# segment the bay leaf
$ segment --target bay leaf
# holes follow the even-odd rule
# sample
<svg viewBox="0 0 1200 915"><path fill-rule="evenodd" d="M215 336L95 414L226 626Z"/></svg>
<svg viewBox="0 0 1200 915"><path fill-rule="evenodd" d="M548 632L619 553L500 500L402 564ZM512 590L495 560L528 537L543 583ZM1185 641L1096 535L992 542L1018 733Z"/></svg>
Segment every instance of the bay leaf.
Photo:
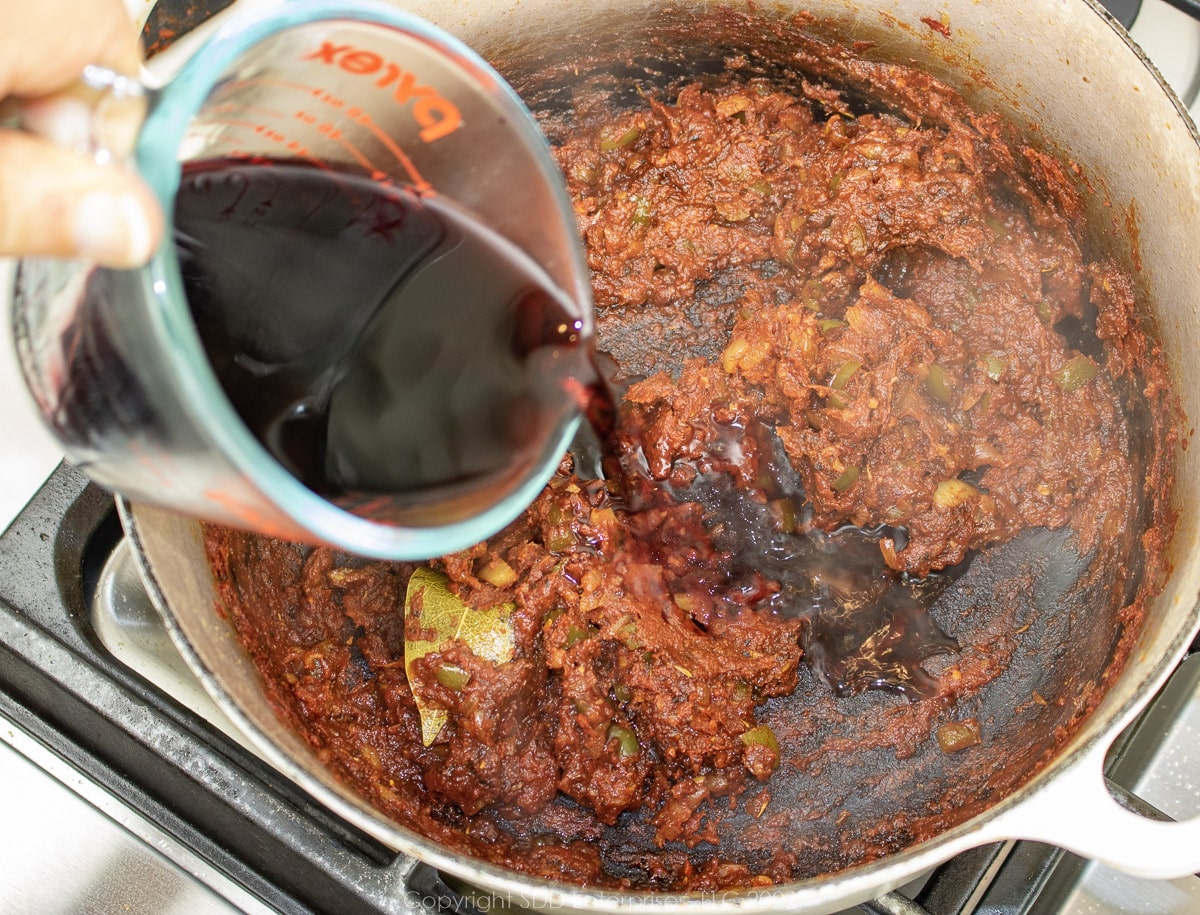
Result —
<svg viewBox="0 0 1200 915"><path fill-rule="evenodd" d="M451 592L446 576L426 567L418 567L410 577L406 594L404 612L405 634L404 655L405 668L421 720L423 745L430 746L448 720L447 710L429 700L415 675L415 663L429 653L440 650L452 641L460 641L475 655L494 664L502 664L512 659L514 651L514 631L511 617L516 605L507 603L483 610L473 609Z"/></svg>

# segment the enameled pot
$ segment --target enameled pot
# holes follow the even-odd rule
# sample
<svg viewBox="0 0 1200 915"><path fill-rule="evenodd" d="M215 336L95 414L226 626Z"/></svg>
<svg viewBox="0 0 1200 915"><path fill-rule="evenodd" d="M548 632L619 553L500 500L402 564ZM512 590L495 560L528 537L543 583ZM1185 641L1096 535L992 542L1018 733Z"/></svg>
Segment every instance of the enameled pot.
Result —
<svg viewBox="0 0 1200 915"><path fill-rule="evenodd" d="M932 839L827 876L751 892L661 896L591 890L529 878L451 852L380 816L331 777L310 747L277 718L260 685L257 670L216 608L217 596L197 523L158 509L125 503L121 511L146 581L184 655L221 706L279 768L332 810L387 844L484 889L540 909L654 913L832 912L882 894L965 849L1009 838L1046 841L1136 875L1168 879L1200 871L1200 821L1176 824L1153 823L1119 807L1105 787L1101 768L1109 746L1161 687L1200 629L1200 455L1185 447L1178 454L1172 503L1179 519L1166 554L1170 573L1162 592L1152 601L1127 661L1090 714L1047 762L987 809ZM1148 305L1186 415L1200 417L1200 277L1200 142L1187 113L1119 25L1090 0L945 0L933 7L901 0L815 0L800 4L759 4L762 15L807 11L843 40L873 42L868 55L899 62L917 62L957 87L980 109L1001 112L1036 144L1079 163L1095 188L1091 214L1123 240L1114 249L1134 269L1141 299ZM561 3L550 0L413 0L405 6L465 40L504 72L506 58L552 53L568 33L585 33L617 48L657 15L658 4L640 0ZM706 3L681 3L676 8L703 9Z"/></svg>

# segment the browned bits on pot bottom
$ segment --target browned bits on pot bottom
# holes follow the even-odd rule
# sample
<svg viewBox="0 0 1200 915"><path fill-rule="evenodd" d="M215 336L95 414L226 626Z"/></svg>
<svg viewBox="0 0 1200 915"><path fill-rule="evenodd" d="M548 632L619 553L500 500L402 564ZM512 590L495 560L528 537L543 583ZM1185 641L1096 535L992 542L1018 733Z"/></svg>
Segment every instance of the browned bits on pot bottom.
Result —
<svg viewBox="0 0 1200 915"><path fill-rule="evenodd" d="M1083 254L1074 189L1044 155L1007 142L1000 122L968 113L948 90L913 70L898 70L910 105L928 88L930 115L895 107L854 115L835 89L800 80L788 90L753 78L710 92L697 85L621 112L588 100L589 123L554 135L593 271L600 341L625 373L610 483L577 479L569 460L521 519L483 545L430 563L461 601L477 609L512 604L514 660L493 665L453 642L416 663L422 696L447 710L447 724L427 748L404 671L403 590L413 567L357 561L212 528L207 543L225 602L279 709L338 774L390 816L447 845L527 873L578 883L672 889L759 885L837 869L919 841L1008 791L1049 752L1011 713L1004 678L1052 622L1027 608L1036 573L1010 574L1005 543L1036 530L1037 550L1068 549L1108 561L1137 507L1127 426L1115 384L1149 363L1128 280L1115 266ZM958 642L951 656L944 640L920 658L935 695L917 703L870 693L837 699L803 662L808 623L772 570L739 568L729 528L753 514L786 539L850 525L889 532L866 544L892 577L933 574L979 554L989 559L942 621ZM1071 699L1069 681L1034 709L1084 715L1088 698ZM656 352L637 337L685 339L700 326L704 342L683 354ZM821 571L813 582L859 613L854 590ZM860 660L885 667L896 627L868 635L880 644ZM978 755L997 739L1021 741L1002 762ZM721 491L725 515L697 497L697 486ZM888 815L866 812L873 796L899 805Z"/></svg>

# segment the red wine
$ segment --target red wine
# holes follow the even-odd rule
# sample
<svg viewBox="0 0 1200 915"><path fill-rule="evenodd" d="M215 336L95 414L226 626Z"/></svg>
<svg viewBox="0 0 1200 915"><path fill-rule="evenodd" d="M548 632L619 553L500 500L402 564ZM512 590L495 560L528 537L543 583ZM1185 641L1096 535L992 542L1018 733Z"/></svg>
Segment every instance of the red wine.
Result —
<svg viewBox="0 0 1200 915"><path fill-rule="evenodd" d="M593 381L586 319L526 255L452 204L350 171L277 160L216 159L186 165L175 205L175 239L186 296L212 368L241 419L277 460L312 490L363 514L400 523L447 522L475 513L521 483L582 405L578 398Z"/></svg>

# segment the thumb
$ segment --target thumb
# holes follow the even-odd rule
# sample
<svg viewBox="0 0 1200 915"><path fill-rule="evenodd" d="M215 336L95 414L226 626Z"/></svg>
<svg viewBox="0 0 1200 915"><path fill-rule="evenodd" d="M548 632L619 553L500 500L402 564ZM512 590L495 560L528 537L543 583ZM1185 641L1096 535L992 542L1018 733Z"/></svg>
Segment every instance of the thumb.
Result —
<svg viewBox="0 0 1200 915"><path fill-rule="evenodd" d="M0 130L0 256L36 255L90 258L105 266L120 268L139 266L150 258L163 235L163 216L153 193L133 172L114 164L101 164L50 141L16 130Z"/></svg>

